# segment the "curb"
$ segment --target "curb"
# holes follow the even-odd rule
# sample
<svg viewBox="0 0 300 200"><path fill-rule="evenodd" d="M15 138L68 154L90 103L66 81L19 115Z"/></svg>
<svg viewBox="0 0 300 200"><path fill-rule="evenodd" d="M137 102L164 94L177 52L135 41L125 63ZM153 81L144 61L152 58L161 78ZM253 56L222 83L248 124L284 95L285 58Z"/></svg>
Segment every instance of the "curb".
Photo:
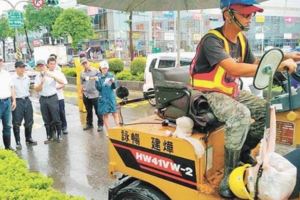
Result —
<svg viewBox="0 0 300 200"><path fill-rule="evenodd" d="M118 84L119 86L123 86L127 88L128 88L128 90L140 91L141 93L143 90L143 86L144 82L140 81L130 81L118 80ZM65 85L65 89L71 91L75 91L77 90L76 85L76 77L66 77L68 81L68 83L69 84Z"/></svg>

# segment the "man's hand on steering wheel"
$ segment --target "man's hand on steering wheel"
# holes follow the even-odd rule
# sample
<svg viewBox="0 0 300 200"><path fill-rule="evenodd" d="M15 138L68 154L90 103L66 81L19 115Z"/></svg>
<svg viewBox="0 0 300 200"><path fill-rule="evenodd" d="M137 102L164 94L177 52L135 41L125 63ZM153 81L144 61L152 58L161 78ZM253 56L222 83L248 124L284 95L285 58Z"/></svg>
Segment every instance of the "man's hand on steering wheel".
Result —
<svg viewBox="0 0 300 200"><path fill-rule="evenodd" d="M288 71L290 74L296 72L297 66L296 62L292 59L290 58L288 59L287 59L281 62L278 68L278 71L283 71L288 70Z"/></svg>

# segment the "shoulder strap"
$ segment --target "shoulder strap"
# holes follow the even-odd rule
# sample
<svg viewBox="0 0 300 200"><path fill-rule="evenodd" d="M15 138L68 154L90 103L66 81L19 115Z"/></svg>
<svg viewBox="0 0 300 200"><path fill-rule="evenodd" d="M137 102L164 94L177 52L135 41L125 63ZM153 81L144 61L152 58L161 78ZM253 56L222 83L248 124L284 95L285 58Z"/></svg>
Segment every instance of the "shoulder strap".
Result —
<svg viewBox="0 0 300 200"><path fill-rule="evenodd" d="M242 58L242 62L246 61L245 60L246 50L246 42L244 34L241 32L238 34L238 38L240 42L241 48Z"/></svg>
<svg viewBox="0 0 300 200"><path fill-rule="evenodd" d="M212 34L223 40L224 42L226 52L229 53L229 45L226 38L218 31L213 29L208 32L208 33L203 36L198 45L196 49L196 53L191 63L190 68L190 75L193 77L195 65L196 65L196 60L197 62L200 53L201 47L201 46L207 35Z"/></svg>
<svg viewBox="0 0 300 200"><path fill-rule="evenodd" d="M244 34L241 32L239 33L238 34L238 38L240 42L241 47L242 61L244 62L245 57L246 53L246 42ZM230 50L229 45L227 40L219 31L215 30L209 30L211 31L207 32L215 35L219 38L223 40L224 44L224 45L225 50L228 54Z"/></svg>
<svg viewBox="0 0 300 200"><path fill-rule="evenodd" d="M207 33L213 34L219 38L223 40L224 44L225 51L228 53L230 53L230 50L229 45L227 40L219 31L215 30L211 30Z"/></svg>

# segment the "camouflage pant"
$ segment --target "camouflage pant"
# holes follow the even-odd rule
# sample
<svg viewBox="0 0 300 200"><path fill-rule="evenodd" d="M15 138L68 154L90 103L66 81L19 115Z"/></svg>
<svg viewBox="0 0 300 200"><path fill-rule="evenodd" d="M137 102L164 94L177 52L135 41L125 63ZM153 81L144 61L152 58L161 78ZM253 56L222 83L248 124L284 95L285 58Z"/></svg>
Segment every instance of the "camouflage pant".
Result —
<svg viewBox="0 0 300 200"><path fill-rule="evenodd" d="M229 149L235 150L239 150L243 147L244 143L251 149L255 147L259 142L263 136L265 123L266 111L265 107L266 101L257 97L246 91L241 91L239 96L235 99L232 98L224 94L216 92L206 93L205 95L210 105L213 112L220 122L225 122L225 147ZM251 124L251 118L255 120L255 122Z"/></svg>

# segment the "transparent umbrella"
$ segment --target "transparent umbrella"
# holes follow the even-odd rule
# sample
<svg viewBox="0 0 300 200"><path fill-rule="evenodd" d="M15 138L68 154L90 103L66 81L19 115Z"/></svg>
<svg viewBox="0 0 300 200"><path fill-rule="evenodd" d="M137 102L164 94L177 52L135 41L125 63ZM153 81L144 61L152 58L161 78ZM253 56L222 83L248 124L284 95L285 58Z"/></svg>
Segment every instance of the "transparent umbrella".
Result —
<svg viewBox="0 0 300 200"><path fill-rule="evenodd" d="M177 57L176 61L178 67L179 66L180 48L180 39L181 41L180 34L180 10L195 10L199 9L218 8L220 5L220 0L76 0L80 4L91 6L98 7L115 10L126 11L128 12L133 11L172 11L177 10L177 29L176 40ZM257 2L262 2L267 0L257 0Z"/></svg>

